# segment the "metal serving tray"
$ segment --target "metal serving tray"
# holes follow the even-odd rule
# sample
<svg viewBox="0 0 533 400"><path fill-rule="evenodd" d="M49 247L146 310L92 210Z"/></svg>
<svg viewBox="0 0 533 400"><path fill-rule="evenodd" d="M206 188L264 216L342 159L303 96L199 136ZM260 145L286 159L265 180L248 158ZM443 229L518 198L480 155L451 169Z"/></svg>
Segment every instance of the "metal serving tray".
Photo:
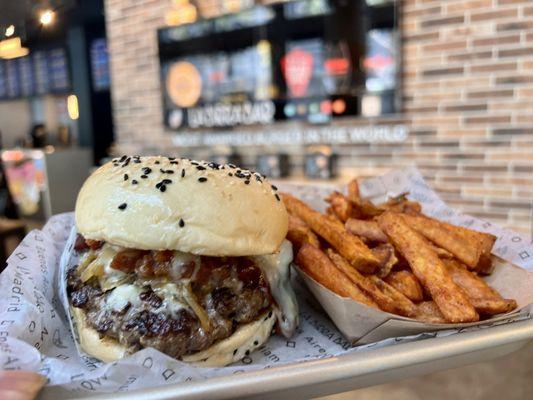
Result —
<svg viewBox="0 0 533 400"><path fill-rule="evenodd" d="M89 397L93 400L102 399L141 399L145 400L160 399L228 399L232 398L263 399L303 399L324 396L379 384L489 360L517 351L533 339L533 318L472 332L467 332L444 337L399 344L379 349L373 349L332 358L228 376L187 383L182 383L122 393L116 393ZM52 388L45 388L40 398L68 398L70 394L66 392L62 395Z"/></svg>

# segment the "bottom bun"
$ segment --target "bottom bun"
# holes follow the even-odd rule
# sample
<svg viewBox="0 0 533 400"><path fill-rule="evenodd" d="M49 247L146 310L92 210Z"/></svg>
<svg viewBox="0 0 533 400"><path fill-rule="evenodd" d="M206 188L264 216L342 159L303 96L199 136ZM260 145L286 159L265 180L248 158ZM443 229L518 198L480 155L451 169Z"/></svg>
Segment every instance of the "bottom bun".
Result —
<svg viewBox="0 0 533 400"><path fill-rule="evenodd" d="M229 337L216 343L205 350L183 357L183 361L202 367L221 367L238 361L266 342L270 336L276 319L274 311L268 310L255 321L240 327ZM84 310L77 308L71 307L71 312L78 335L81 348L89 355L108 363L118 360L134 352L111 338L101 337L96 330L86 324Z"/></svg>

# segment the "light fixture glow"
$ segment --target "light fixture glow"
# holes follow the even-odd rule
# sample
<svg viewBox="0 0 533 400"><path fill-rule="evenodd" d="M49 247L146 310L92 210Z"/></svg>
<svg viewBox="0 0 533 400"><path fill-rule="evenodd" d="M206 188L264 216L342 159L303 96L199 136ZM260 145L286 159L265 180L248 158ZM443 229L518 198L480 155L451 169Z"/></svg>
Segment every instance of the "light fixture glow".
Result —
<svg viewBox="0 0 533 400"><path fill-rule="evenodd" d="M51 10L45 10L40 14L39 21L44 25L48 25L52 23L55 17L55 13Z"/></svg>
<svg viewBox="0 0 533 400"><path fill-rule="evenodd" d="M77 120L79 117L78 99L77 99L76 95L69 95L67 98L67 109L69 117L73 120Z"/></svg>
<svg viewBox="0 0 533 400"><path fill-rule="evenodd" d="M7 37L8 37L12 36L15 32L15 27L14 25L10 25L6 28L5 35Z"/></svg>
<svg viewBox="0 0 533 400"><path fill-rule="evenodd" d="M29 49L22 46L20 37L15 37L13 38L7 39L0 41L0 58L9 59L21 57L26 55L29 53Z"/></svg>

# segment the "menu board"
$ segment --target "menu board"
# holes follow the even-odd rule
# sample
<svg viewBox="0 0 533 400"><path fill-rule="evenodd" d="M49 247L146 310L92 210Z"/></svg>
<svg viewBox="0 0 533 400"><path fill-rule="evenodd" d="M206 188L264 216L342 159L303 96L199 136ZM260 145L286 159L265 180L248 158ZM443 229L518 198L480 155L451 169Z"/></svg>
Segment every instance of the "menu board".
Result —
<svg viewBox="0 0 533 400"><path fill-rule="evenodd" d="M44 94L49 92L48 65L48 60L47 55L45 51L34 51L31 56L33 60L33 64L35 80L35 94Z"/></svg>
<svg viewBox="0 0 533 400"><path fill-rule="evenodd" d="M5 99L7 96L7 81L5 75L5 63L1 62L0 62L0 100Z"/></svg>
<svg viewBox="0 0 533 400"><path fill-rule="evenodd" d="M5 60L6 73L7 93L7 98L16 98L21 95L20 84L20 77L18 69L18 64L16 59Z"/></svg>
<svg viewBox="0 0 533 400"><path fill-rule="evenodd" d="M90 55L93 89L96 91L100 91L109 89L110 85L109 62L109 57L107 47L107 43L105 38L99 38L92 41L90 47Z"/></svg>
<svg viewBox="0 0 533 400"><path fill-rule="evenodd" d="M49 93L62 93L70 89L70 82L68 70L68 62L66 52L63 48L55 48L57 49L33 51L30 55L14 59L6 60L0 60L0 99L11 99L36 95L41 95Z"/></svg>
<svg viewBox="0 0 533 400"><path fill-rule="evenodd" d="M66 52L63 48L59 48L48 51L48 72L50 80L50 88L52 92L63 91L67 90L69 87L69 77L68 73Z"/></svg>
<svg viewBox="0 0 533 400"><path fill-rule="evenodd" d="M32 61L31 57L22 57L17 59L20 79L20 88L21 96L31 96L34 92L34 76L32 68Z"/></svg>

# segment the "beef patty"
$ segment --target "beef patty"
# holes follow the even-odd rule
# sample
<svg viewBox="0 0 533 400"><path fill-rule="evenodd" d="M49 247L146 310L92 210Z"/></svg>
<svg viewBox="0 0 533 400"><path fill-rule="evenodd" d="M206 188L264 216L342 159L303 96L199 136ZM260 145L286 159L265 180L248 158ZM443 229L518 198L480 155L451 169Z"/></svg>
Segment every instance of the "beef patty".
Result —
<svg viewBox="0 0 533 400"><path fill-rule="evenodd" d="M130 283L103 292L96 277L82 283L76 267L68 272L67 288L71 306L83 309L86 315L86 322L103 336L112 338L134 350L146 347L153 347L175 358L206 349L216 342L232 335L239 326L253 321L271 307L273 302L268 285L261 270L248 257L198 257L199 263L183 267L181 279L171 276L168 269L172 262L172 252L155 252L125 249L114 256L111 266L131 275ZM84 246L80 239L76 245L77 251L98 250L102 244L90 242ZM189 288L187 293L192 294L196 309L180 295L185 287Z"/></svg>

